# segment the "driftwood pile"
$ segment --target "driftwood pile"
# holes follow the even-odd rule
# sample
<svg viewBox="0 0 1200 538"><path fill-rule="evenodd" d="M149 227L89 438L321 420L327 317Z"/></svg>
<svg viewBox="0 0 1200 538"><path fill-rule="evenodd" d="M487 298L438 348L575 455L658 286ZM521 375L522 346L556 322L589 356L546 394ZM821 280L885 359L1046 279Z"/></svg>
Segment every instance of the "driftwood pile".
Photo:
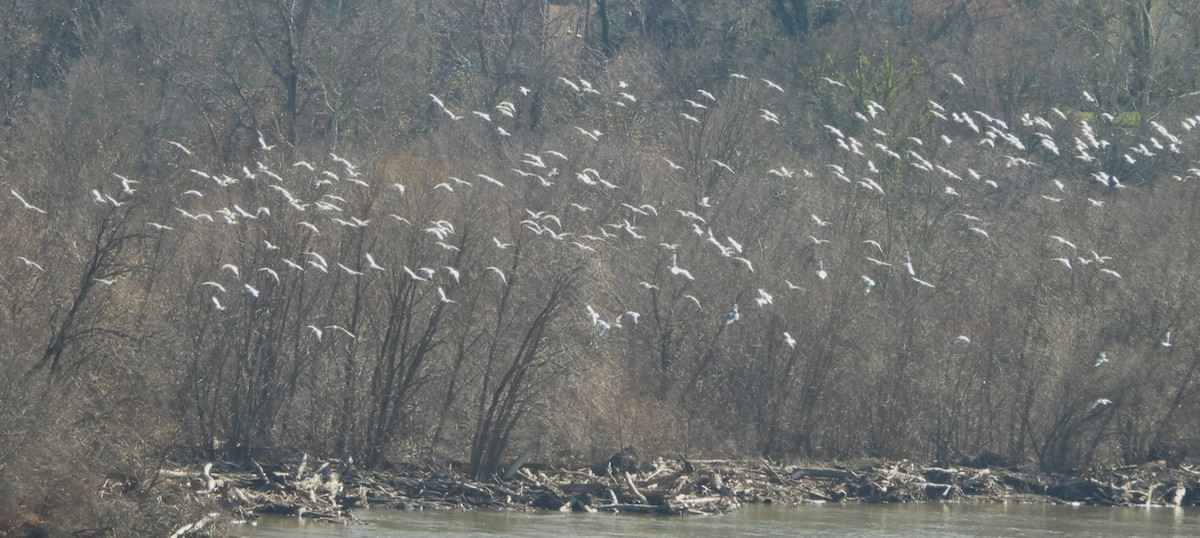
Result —
<svg viewBox="0 0 1200 538"><path fill-rule="evenodd" d="M416 510L488 508L492 509L644 513L681 515L726 513L746 503L863 502L1043 502L1100 505L1155 505L1176 506L1200 504L1200 471L1151 464L1102 470L1072 477L1022 472L1014 469L922 466L907 462L878 462L857 466L783 466L762 461L662 459L652 462L641 462L628 450L592 466L573 468L528 464L493 479L475 480L448 469L412 468L385 472L364 470L336 459L311 464L307 456L291 466L213 469L211 463L196 471L163 471L166 476L189 480L197 493L219 496L238 519L249 519L266 512L339 523L356 522L352 509L374 507Z"/></svg>
<svg viewBox="0 0 1200 538"><path fill-rule="evenodd" d="M1026 472L1009 468L986 468L922 466L907 462L891 462L854 469L793 467L784 479L791 481L793 492L807 491L808 500L883 503L939 501L1061 503L1102 506L1179 506L1200 504L1200 473L1185 467L1173 469L1154 464L1107 469L1069 476Z"/></svg>

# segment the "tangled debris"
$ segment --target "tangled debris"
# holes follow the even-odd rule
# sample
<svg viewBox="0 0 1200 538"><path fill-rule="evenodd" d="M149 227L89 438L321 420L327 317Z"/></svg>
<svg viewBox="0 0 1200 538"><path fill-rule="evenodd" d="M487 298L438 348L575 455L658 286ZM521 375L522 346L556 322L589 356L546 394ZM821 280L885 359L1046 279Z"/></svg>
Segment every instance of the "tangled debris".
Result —
<svg viewBox="0 0 1200 538"><path fill-rule="evenodd" d="M169 470L163 476L188 481L198 495L217 495L232 511L234 518L247 520L268 512L342 524L357 522L352 508L385 507L407 510L433 510L490 509L644 513L678 515L722 514L737 509L744 503L866 502L871 503L946 502L1045 502L1113 506L1154 505L1179 506L1200 504L1200 472L1185 466L1169 468L1159 463L1104 469L1072 476L1031 473L1012 468L941 467L920 465L906 461L874 462L852 467L844 465L812 466L774 464L763 460L658 460L651 463L641 462L628 449L590 467L555 467L531 463L514 470L508 479L475 480L452 470L414 467L383 472L363 470L340 460L325 460L311 467L307 456L292 466L215 469L207 463L201 471Z"/></svg>

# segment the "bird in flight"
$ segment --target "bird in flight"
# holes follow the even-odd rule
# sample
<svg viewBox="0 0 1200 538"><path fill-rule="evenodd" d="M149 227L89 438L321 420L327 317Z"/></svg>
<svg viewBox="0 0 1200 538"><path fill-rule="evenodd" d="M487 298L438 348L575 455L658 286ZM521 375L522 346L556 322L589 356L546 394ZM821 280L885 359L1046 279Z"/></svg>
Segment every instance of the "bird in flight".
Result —
<svg viewBox="0 0 1200 538"><path fill-rule="evenodd" d="M1073 250L1077 250L1077 246L1075 244L1061 236L1055 235L1048 236L1053 239L1059 243L1068 247Z"/></svg>
<svg viewBox="0 0 1200 538"><path fill-rule="evenodd" d="M191 156L192 152L182 144L178 142L170 140L166 140L167 143L175 147L187 155Z"/></svg>
<svg viewBox="0 0 1200 538"><path fill-rule="evenodd" d="M27 258L23 257L17 257L21 264L27 267L31 267L44 272L44 268L39 264Z"/></svg>
<svg viewBox="0 0 1200 538"><path fill-rule="evenodd" d="M46 211L38 207L31 204L27 201L18 193L14 189L10 189L10 193L21 203L24 209L32 211L43 215L47 213Z"/></svg>
<svg viewBox="0 0 1200 538"><path fill-rule="evenodd" d="M485 268L485 270L493 272L499 277L502 283L506 286L508 285L507 279L502 271L498 268L494 266L489 266Z"/></svg>
<svg viewBox="0 0 1200 538"><path fill-rule="evenodd" d="M765 83L768 87L777 91L781 93L785 93L784 88L778 84L772 81L765 78L760 78L761 81Z"/></svg>

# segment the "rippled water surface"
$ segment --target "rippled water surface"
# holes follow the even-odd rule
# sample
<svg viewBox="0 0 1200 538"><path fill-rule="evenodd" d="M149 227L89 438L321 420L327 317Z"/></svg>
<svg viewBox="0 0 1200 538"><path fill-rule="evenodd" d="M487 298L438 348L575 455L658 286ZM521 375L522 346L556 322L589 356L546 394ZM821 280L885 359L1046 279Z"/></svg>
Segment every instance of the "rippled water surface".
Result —
<svg viewBox="0 0 1200 538"><path fill-rule="evenodd" d="M568 537L579 536L621 537L626 536L821 536L825 535L954 537L959 536L1021 537L1026 536L1200 536L1200 508L1117 508L1050 506L1046 505L914 504L896 505L833 504L786 507L752 505L725 516L672 517L637 515L533 513L484 511L446 512L405 512L378 508L359 512L366 525L347 527L298 522L295 518L265 517L257 527L235 527L233 532L252 537L348 538L353 537L484 536Z"/></svg>

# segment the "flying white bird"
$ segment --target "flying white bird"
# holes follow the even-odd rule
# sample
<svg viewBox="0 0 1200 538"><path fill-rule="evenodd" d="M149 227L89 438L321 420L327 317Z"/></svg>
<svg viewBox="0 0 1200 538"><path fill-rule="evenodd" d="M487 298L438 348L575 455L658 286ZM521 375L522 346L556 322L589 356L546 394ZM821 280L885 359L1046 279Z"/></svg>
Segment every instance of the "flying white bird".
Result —
<svg viewBox="0 0 1200 538"><path fill-rule="evenodd" d="M569 87L576 92L580 92L581 90L579 86L572 81L563 77L559 76L557 79L565 85Z"/></svg>
<svg viewBox="0 0 1200 538"><path fill-rule="evenodd" d="M363 272L355 270L339 262L340 263L335 264L341 269L348 274L352 276L363 276L364 274Z"/></svg>
<svg viewBox="0 0 1200 538"><path fill-rule="evenodd" d="M277 272L270 268L266 267L262 267L257 270L259 272L264 272L274 280L276 284L280 283L280 278Z"/></svg>
<svg viewBox="0 0 1200 538"><path fill-rule="evenodd" d="M415 273L412 269L407 266L403 266L403 270L409 279L413 281L426 281L427 279Z"/></svg>
<svg viewBox="0 0 1200 538"><path fill-rule="evenodd" d="M260 148L265 151L269 151L273 149L276 145L268 145L266 142L262 133L256 130L257 136L258 134L257 138Z"/></svg>
<svg viewBox="0 0 1200 538"><path fill-rule="evenodd" d="M760 78L761 81L765 83L768 87L777 91L781 93L785 93L784 88L778 84L770 80L764 78Z"/></svg>
<svg viewBox="0 0 1200 538"><path fill-rule="evenodd" d="M170 140L166 140L167 143L175 147L187 155L191 156L192 152L182 144L178 142Z"/></svg>
<svg viewBox="0 0 1200 538"><path fill-rule="evenodd" d="M226 289L220 284L216 282L212 281L207 281L202 283L201 282L201 286L207 286L213 288L221 293L225 293Z"/></svg>
<svg viewBox="0 0 1200 538"><path fill-rule="evenodd" d="M673 266L668 269L673 275L680 276L690 281L695 280L691 273L687 270L682 268Z"/></svg>
<svg viewBox="0 0 1200 538"><path fill-rule="evenodd" d="M737 304L734 303L731 311L727 314L725 322L726 325L732 324L734 322L740 320L740 315Z"/></svg>
<svg viewBox="0 0 1200 538"><path fill-rule="evenodd" d="M489 176L482 174L477 174L477 176L487 182L495 185L500 187L504 187L503 183Z"/></svg>
<svg viewBox="0 0 1200 538"><path fill-rule="evenodd" d="M44 272L44 268L39 264L27 258L23 257L18 257L19 262L23 265L27 267L31 267Z"/></svg>
<svg viewBox="0 0 1200 538"><path fill-rule="evenodd" d="M715 164L719 167L727 171L732 174L734 173L734 170L728 165L716 159L709 159L709 161Z"/></svg>
<svg viewBox="0 0 1200 538"><path fill-rule="evenodd" d="M33 211L40 214L46 214L46 211L38 207L33 205L28 202L19 194L14 190L10 188L10 193L21 203L24 209L28 210Z"/></svg>
<svg viewBox="0 0 1200 538"><path fill-rule="evenodd" d="M631 324L636 327L640 322L640 313L633 311L626 311L624 314L630 321Z"/></svg>
<svg viewBox="0 0 1200 538"><path fill-rule="evenodd" d="M386 271L386 268L378 265L373 257L370 253L365 253L364 257L367 263L369 269L380 271Z"/></svg>
<svg viewBox="0 0 1200 538"><path fill-rule="evenodd" d="M507 287L508 283L504 273L498 268L494 266L489 266L485 268L485 270L493 272L499 277L502 283Z"/></svg>
<svg viewBox="0 0 1200 538"><path fill-rule="evenodd" d="M757 291L758 295L755 299L756 304L760 307L763 307L767 305L773 304L773 296L765 291L764 289L759 288Z"/></svg>
<svg viewBox="0 0 1200 538"><path fill-rule="evenodd" d="M1076 245L1061 236L1053 235L1048 236L1061 244L1067 246L1073 250L1077 249Z"/></svg>

